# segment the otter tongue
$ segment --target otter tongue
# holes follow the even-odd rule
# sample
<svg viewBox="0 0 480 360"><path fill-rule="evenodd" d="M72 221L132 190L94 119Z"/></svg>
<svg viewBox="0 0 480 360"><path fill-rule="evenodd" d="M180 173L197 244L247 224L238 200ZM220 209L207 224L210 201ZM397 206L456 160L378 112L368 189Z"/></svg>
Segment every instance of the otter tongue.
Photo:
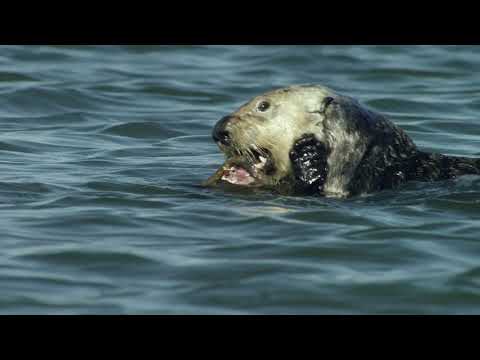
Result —
<svg viewBox="0 0 480 360"><path fill-rule="evenodd" d="M248 165L243 166L242 164L244 160L241 158L230 158L208 179L204 182L202 184L207 187L212 186L216 186L222 182L226 182L237 185L250 185L256 181L254 177L248 170L247 172ZM256 172L255 169L254 167L253 171Z"/></svg>
<svg viewBox="0 0 480 360"><path fill-rule="evenodd" d="M232 166L229 168L224 170L223 175L221 179L230 183L240 185L248 185L254 182L255 181L248 171L240 167L236 166Z"/></svg>

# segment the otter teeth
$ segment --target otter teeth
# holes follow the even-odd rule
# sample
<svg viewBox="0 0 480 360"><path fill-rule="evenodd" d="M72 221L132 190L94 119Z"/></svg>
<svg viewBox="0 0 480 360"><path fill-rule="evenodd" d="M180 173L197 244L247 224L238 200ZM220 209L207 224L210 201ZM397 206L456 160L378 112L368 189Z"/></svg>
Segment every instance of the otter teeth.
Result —
<svg viewBox="0 0 480 360"><path fill-rule="evenodd" d="M257 169L262 169L265 165L267 161L267 159L262 156L259 156L259 160L261 160L253 166Z"/></svg>

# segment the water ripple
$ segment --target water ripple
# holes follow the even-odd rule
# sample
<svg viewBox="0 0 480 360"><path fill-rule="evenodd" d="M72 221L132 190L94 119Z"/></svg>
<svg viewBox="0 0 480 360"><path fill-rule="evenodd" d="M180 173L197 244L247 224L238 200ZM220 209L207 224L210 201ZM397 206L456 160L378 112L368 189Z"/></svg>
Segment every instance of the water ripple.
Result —
<svg viewBox="0 0 480 360"><path fill-rule="evenodd" d="M201 184L224 159L209 135L216 121L261 92L283 85L319 82L350 95L391 118L405 129L422 149L480 158L480 133L477 126L480 46L251 46L1 46L0 65L0 201L2 250L0 254L0 313L188 313L328 313L479 313L480 177L472 176L439 183L410 183L397 190L344 200L309 197L290 197L261 192L201 188Z"/></svg>
<svg viewBox="0 0 480 360"><path fill-rule="evenodd" d="M149 122L142 123L126 123L112 126L104 130L103 133L116 135L137 138L153 138L157 140L171 138L171 137L183 135L182 132L169 129L157 123Z"/></svg>

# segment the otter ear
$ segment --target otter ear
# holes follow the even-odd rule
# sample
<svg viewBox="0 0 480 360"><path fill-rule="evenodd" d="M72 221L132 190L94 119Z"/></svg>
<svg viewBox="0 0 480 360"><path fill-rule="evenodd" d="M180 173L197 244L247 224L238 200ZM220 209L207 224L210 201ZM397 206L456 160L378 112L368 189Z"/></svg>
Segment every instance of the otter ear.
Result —
<svg viewBox="0 0 480 360"><path fill-rule="evenodd" d="M320 104L320 108L318 112L322 114L324 114L328 108L335 100L333 97L328 96L323 98Z"/></svg>
<svg viewBox="0 0 480 360"><path fill-rule="evenodd" d="M291 160L295 179L295 190L300 193L315 194L319 194L323 193L323 189L328 173L328 167L327 158L330 152L328 148L322 143L312 134L306 134L299 138L295 143L289 155Z"/></svg>
<svg viewBox="0 0 480 360"><path fill-rule="evenodd" d="M320 101L320 103L316 102L313 106L314 106L312 110L308 112L310 113L324 115L326 112L329 106L335 102L334 98L330 96L326 96L328 97L323 97Z"/></svg>

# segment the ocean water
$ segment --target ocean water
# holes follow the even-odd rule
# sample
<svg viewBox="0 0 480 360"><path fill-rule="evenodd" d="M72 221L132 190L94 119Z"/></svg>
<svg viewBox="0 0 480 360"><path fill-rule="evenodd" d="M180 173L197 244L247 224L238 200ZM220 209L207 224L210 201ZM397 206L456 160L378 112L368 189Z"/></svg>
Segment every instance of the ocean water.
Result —
<svg viewBox="0 0 480 360"><path fill-rule="evenodd" d="M215 171L224 159L209 136L216 121L253 97L269 89L299 83L318 83L355 97L368 106L383 113L408 132L420 148L448 154L480 157L480 46L0 46L0 314L461 314L480 313L480 177L471 176L440 183L411 183L397 190L343 200L314 197L287 197L267 193L245 194L198 186Z"/></svg>

